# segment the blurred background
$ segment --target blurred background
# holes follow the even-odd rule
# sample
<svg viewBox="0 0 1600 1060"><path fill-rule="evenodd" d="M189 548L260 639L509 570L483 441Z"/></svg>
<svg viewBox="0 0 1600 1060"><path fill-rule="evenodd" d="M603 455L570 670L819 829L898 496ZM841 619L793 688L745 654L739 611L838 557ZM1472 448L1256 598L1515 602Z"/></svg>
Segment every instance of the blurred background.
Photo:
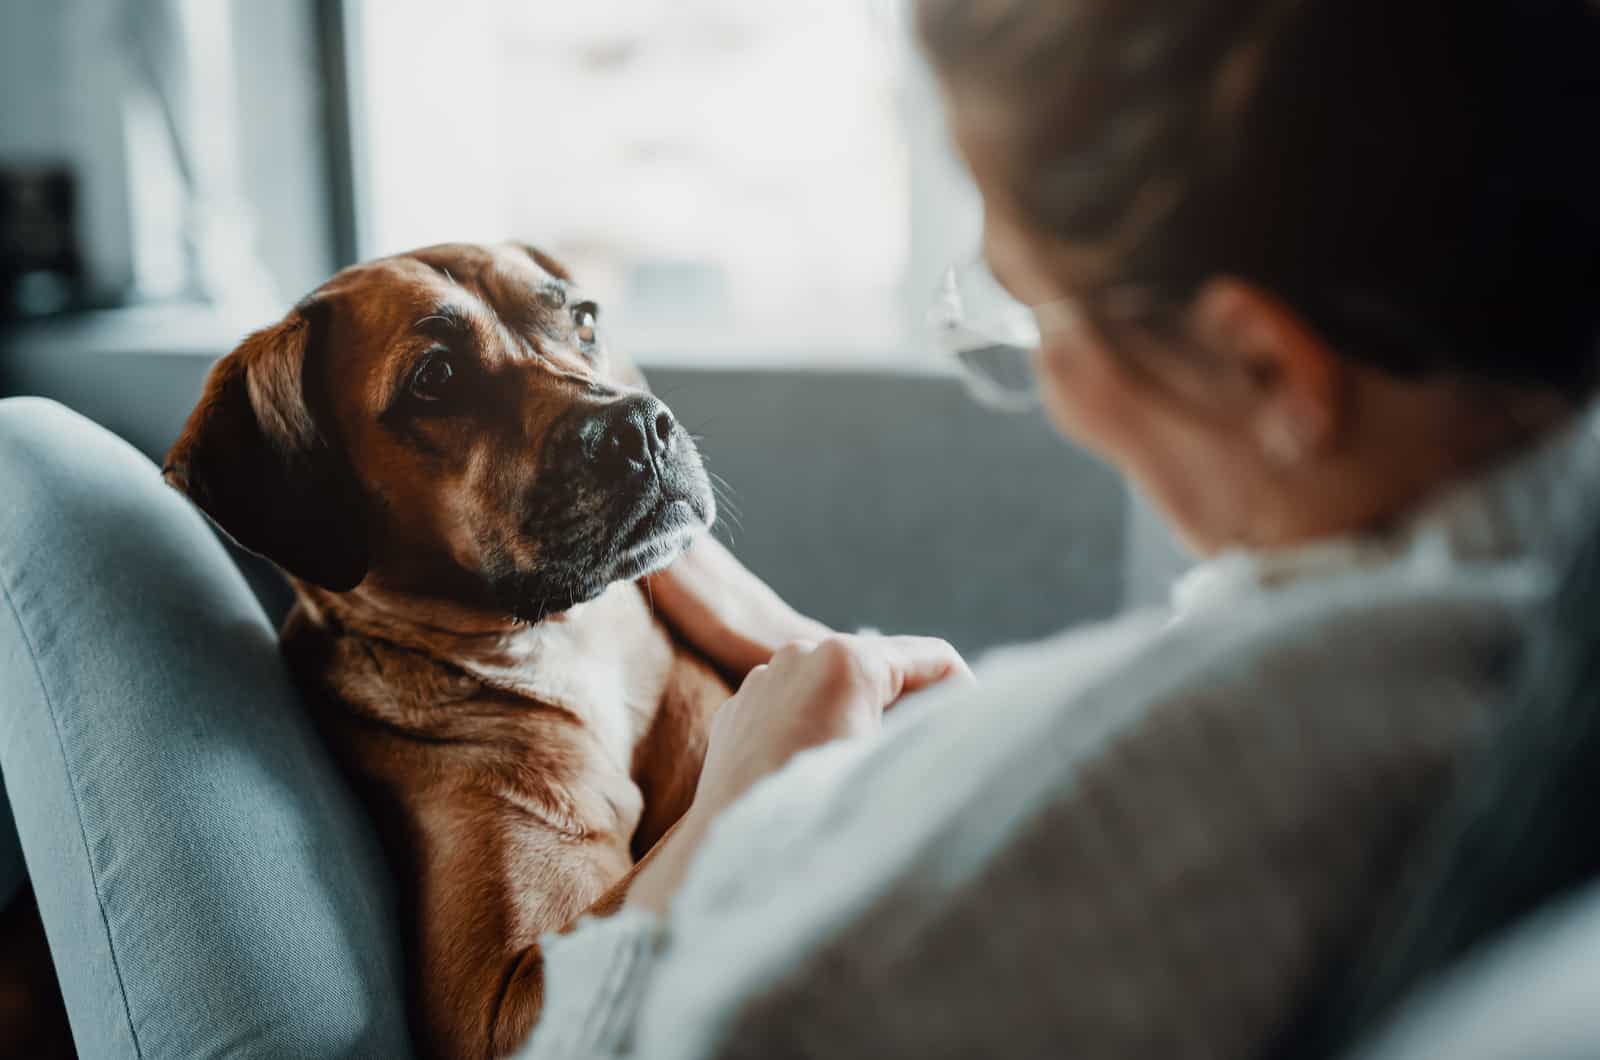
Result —
<svg viewBox="0 0 1600 1060"><path fill-rule="evenodd" d="M346 263L441 240L527 239L563 258L605 306L610 341L634 355L731 484L735 509L719 530L748 562L803 607L834 623L943 633L971 652L1158 598L1181 563L1162 530L1099 463L1057 441L1039 417L1004 417L976 407L927 351L922 325L939 272L977 252L978 200L946 143L935 87L911 45L904 0L192 0L0 0L0 395L41 393L81 409L159 459L194 400L208 364ZM282 586L255 567L250 571L269 608L282 607Z"/></svg>
<svg viewBox="0 0 1600 1060"><path fill-rule="evenodd" d="M569 262L615 311L607 317L615 342L697 358L870 360L909 350L939 270L976 245L977 200L946 149L931 86L914 59L899 0L822 0L804 5L744 0L586 0L582 4L520 0L6 0L3 38L6 309L22 317L74 308L202 302L252 323L269 307L305 292L341 264L439 241L529 238Z"/></svg>

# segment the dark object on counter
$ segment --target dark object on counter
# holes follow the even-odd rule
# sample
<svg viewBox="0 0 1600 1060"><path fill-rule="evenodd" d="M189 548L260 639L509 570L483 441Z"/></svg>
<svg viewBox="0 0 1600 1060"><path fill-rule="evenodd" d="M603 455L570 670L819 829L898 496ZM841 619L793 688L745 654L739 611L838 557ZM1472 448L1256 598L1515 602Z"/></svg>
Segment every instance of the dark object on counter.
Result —
<svg viewBox="0 0 1600 1060"><path fill-rule="evenodd" d="M84 274L76 230L76 178L66 166L32 165L0 165L0 318L13 319L46 315L76 306L83 298Z"/></svg>

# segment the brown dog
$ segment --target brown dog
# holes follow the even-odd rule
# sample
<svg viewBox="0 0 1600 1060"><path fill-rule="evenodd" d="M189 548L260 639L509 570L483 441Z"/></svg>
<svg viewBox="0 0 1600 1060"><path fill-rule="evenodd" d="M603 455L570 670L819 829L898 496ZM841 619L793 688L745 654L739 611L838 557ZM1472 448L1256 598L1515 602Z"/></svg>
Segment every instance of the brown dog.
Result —
<svg viewBox="0 0 1600 1060"><path fill-rule="evenodd" d="M331 745L381 829L409 919L413 1030L423 1051L440 1056L499 1056L519 1046L536 1022L543 994L538 936L619 904L635 865L686 809L698 779L710 713L730 694L724 682L657 623L635 579L665 565L714 520L714 500L692 440L597 333L597 311L558 264L529 247L444 245L347 269L218 363L168 463L165 476L242 545L271 559L290 575L298 600L282 631L283 648Z"/></svg>

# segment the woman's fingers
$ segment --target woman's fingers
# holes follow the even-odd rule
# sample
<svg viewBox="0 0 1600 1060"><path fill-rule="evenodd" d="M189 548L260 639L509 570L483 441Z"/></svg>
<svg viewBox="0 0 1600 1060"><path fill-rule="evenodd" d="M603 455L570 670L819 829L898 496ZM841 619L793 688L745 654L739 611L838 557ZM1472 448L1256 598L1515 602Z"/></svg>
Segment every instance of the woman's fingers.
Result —
<svg viewBox="0 0 1600 1060"><path fill-rule="evenodd" d="M874 635L836 635L815 643L797 642L785 646L773 657L773 668L797 666L813 668L826 699L832 696L858 696L867 701L872 709L884 710L903 696L949 679L973 680L970 670L954 647L937 638Z"/></svg>
<svg viewBox="0 0 1600 1060"><path fill-rule="evenodd" d="M955 648L947 642L937 638L906 636L877 638L876 646L884 655L894 677L893 694L885 706L890 706L900 697L948 680L956 680L964 683L976 681L972 672Z"/></svg>
<svg viewBox="0 0 1600 1060"><path fill-rule="evenodd" d="M770 661L753 667L735 695L723 704L712 721L706 756L695 798L700 814L715 816L763 777L780 768L798 752L833 741L866 735L880 727L883 711L905 695L947 680L971 680L971 673L953 646L934 638L830 635L815 641L790 640L770 656Z"/></svg>

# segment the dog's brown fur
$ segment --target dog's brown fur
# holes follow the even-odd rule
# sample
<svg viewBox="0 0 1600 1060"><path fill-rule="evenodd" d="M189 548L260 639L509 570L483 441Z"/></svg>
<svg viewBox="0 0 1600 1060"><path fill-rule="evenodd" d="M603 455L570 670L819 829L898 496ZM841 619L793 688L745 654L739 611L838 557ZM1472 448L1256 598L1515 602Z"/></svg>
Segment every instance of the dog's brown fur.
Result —
<svg viewBox="0 0 1600 1060"><path fill-rule="evenodd" d="M240 542L274 560L290 574L298 599L282 631L283 650L309 697L318 724L378 824L402 892L409 932L413 1025L420 1049L435 1056L498 1057L521 1045L538 1018L543 991L538 936L618 907L639 859L670 829L694 795L710 714L729 694L723 681L658 623L631 573L596 597L538 622L512 620L483 574L499 563L538 571L553 544L527 538L514 499L535 485L542 455L575 402L614 400L640 382L630 365L612 355L582 355L541 293L567 276L555 262L525 247L446 246L345 270L278 324L252 336L213 370L200 403L168 459L167 477ZM445 302L460 307L468 324L463 340L493 379L492 414L394 421L397 366L417 353L419 324Z"/></svg>

